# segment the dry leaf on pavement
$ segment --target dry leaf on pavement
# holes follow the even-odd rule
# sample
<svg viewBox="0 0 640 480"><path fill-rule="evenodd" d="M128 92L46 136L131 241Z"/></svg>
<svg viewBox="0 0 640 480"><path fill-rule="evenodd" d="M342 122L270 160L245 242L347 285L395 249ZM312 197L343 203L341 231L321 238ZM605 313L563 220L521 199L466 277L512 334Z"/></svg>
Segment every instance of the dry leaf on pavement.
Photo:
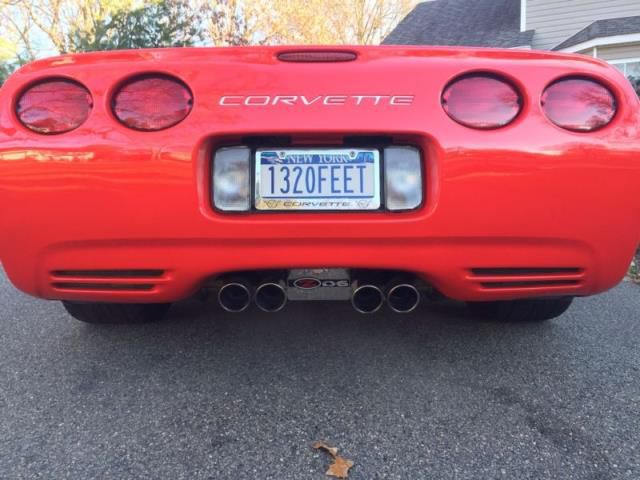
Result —
<svg viewBox="0 0 640 480"><path fill-rule="evenodd" d="M318 449L326 451L333 457L334 463L332 463L326 473L326 475L344 479L348 478L348 471L354 464L353 462L337 455L338 449L330 446L323 442L316 442L313 446L314 449Z"/></svg>

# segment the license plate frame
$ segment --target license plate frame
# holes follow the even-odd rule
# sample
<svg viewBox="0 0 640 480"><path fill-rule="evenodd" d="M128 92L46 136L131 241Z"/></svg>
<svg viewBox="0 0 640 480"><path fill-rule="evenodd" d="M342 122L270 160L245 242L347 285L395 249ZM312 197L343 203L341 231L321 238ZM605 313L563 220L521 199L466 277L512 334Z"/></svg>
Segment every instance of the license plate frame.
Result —
<svg viewBox="0 0 640 480"><path fill-rule="evenodd" d="M253 152L252 159L254 174L254 192L253 196L254 208L259 211L301 212L335 211L339 212L358 211L379 211L382 207L382 166L381 153L378 148L320 147L299 148L284 147L280 148L258 148ZM360 181L360 186L363 190L362 175L366 176L366 188L372 190L365 195L356 192L337 195L322 195L322 184L318 195L270 195L274 192L266 192L267 188L261 189L264 183L263 172L268 166L285 165L292 165L289 171L298 166L303 170L311 169L315 171L314 176L323 174L318 172L320 165L365 165L361 169L357 169ZM347 191L346 169L342 169L340 181ZM269 173L268 177L274 175L273 169Z"/></svg>

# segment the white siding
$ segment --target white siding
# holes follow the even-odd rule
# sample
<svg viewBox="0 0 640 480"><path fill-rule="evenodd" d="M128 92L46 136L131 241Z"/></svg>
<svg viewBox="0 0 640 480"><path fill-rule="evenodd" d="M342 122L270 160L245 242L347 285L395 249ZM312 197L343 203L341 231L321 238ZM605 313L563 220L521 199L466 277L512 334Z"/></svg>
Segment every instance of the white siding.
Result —
<svg viewBox="0 0 640 480"><path fill-rule="evenodd" d="M535 29L532 47L538 49L551 49L596 20L640 15L640 0L526 0L526 30Z"/></svg>
<svg viewBox="0 0 640 480"><path fill-rule="evenodd" d="M615 60L625 59L640 58L640 43L633 43L635 44L630 44L601 47L597 48L598 57L604 60L610 61Z"/></svg>

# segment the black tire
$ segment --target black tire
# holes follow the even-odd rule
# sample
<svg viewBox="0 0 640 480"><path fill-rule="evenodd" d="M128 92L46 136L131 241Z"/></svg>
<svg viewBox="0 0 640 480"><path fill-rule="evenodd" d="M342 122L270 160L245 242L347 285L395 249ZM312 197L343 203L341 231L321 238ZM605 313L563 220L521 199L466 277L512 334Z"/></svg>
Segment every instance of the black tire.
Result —
<svg viewBox="0 0 640 480"><path fill-rule="evenodd" d="M504 301L478 302L469 302L468 307L472 317L488 320L502 322L537 322L549 320L558 317L568 310L573 300L573 297L559 297L557 298L535 299L523 299Z"/></svg>
<svg viewBox="0 0 640 480"><path fill-rule="evenodd" d="M146 323L161 320L170 308L171 304L128 304L106 303L86 303L67 301L63 301L63 306L70 315L76 319L87 323L98 324L133 324Z"/></svg>

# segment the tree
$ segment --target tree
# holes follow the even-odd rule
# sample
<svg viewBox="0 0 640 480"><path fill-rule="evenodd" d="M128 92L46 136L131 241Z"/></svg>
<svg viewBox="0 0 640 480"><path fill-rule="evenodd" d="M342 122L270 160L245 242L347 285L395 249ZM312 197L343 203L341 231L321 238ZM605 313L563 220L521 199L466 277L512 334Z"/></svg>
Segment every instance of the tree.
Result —
<svg viewBox="0 0 640 480"><path fill-rule="evenodd" d="M337 3L342 7L337 15L332 15L334 31L343 32L341 39L345 43L352 43L360 45L366 45L379 44L406 15L417 2L412 0L352 0ZM345 18L350 20L345 22Z"/></svg>
<svg viewBox="0 0 640 480"><path fill-rule="evenodd" d="M4 83L10 74L12 73L13 69L11 65L4 61L0 61L0 86Z"/></svg>
<svg viewBox="0 0 640 480"><path fill-rule="evenodd" d="M2 85L13 69L10 63L13 53L10 42L4 38L0 38L0 85Z"/></svg>
<svg viewBox="0 0 640 480"><path fill-rule="evenodd" d="M0 0L0 84L1 86L11 73L19 66L35 58L35 53L32 48L29 38L30 26L29 22L23 22L11 15L9 11L12 4L10 0Z"/></svg>
<svg viewBox="0 0 640 480"><path fill-rule="evenodd" d="M83 32L83 42L93 38L100 22L109 16L115 14L120 11L130 9L134 0L13 0L9 15L31 25L32 31L37 29L38 32L22 40L26 42L31 42L34 36L44 37L59 54L70 53L81 51L84 44L78 44L78 32Z"/></svg>
<svg viewBox="0 0 640 480"><path fill-rule="evenodd" d="M143 7L131 10L118 10L96 21L92 29L79 29L74 32L73 36L75 48L84 51L159 47L182 46L190 46L204 39L204 27L209 11L208 6L204 4L198 7L194 7L193 3L187 0L160 0L146 3Z"/></svg>
<svg viewBox="0 0 640 480"><path fill-rule="evenodd" d="M176 46L189 46L205 40L206 26L212 13L209 4L203 0L154 0L143 2L139 0L0 0L0 84L18 66L45 54L57 53L61 54L95 50Z"/></svg>
<svg viewBox="0 0 640 480"><path fill-rule="evenodd" d="M265 39L260 38L258 17L259 7L257 2L248 3L237 0L218 0L211 5L207 28L210 40L213 45L218 46L246 45L260 43Z"/></svg>
<svg viewBox="0 0 640 480"><path fill-rule="evenodd" d="M91 50L192 45L204 39L205 24L209 8L208 3L186 0L148 0L144 2L137 0L3 0L7 6L4 10L4 16L10 19L18 19L17 24L28 24L38 33L25 35L21 40L23 44L31 44L34 37L46 39L56 52L62 54Z"/></svg>
<svg viewBox="0 0 640 480"><path fill-rule="evenodd" d="M413 0L306 0L303 5L299 0L257 0L260 6L258 15L259 31L263 33L269 43L290 44L350 44L363 45L380 43L386 36L417 2Z"/></svg>

